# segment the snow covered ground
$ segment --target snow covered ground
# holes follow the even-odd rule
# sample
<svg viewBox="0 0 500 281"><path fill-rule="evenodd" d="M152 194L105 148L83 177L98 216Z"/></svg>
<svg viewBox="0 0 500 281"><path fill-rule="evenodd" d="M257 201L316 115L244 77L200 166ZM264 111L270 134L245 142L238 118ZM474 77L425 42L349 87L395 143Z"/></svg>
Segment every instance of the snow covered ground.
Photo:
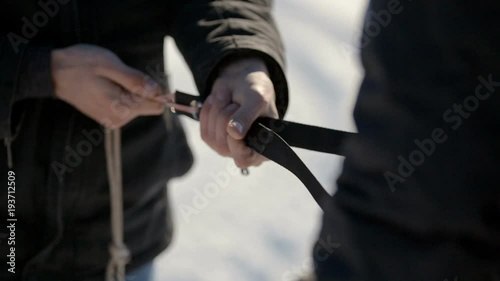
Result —
<svg viewBox="0 0 500 281"><path fill-rule="evenodd" d="M310 270L310 252L319 227L321 211L299 180L286 170L270 161L259 168L251 168L249 177L241 175L230 159L219 157L200 140L198 123L182 117L196 160L194 168L184 177L173 182L169 188L170 199L172 203L176 228L173 245L157 259L156 280L179 281L276 281L292 280ZM352 131L356 131L351 115L362 74L356 47L367 0L316 0L312 1L296 0L277 0L274 11L285 43L288 67L287 71L290 87L290 105L287 120ZM302 150L296 150L324 186L331 188L340 169L343 158ZM167 41L168 63L173 88L196 93L193 81L173 42Z"/></svg>

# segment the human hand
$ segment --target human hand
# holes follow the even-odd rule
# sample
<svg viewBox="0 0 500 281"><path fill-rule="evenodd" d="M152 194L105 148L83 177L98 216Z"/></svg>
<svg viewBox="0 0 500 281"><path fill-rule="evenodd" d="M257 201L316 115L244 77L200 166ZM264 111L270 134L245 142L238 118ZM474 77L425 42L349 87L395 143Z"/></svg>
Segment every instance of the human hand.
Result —
<svg viewBox="0 0 500 281"><path fill-rule="evenodd" d="M78 44L67 48L54 50L51 59L51 68L55 89L55 93L58 98L70 104L90 118L109 128L120 128L138 116L147 115L158 115L163 113L165 107L161 87L145 74L124 64L114 53L106 49L94 45Z"/></svg>
<svg viewBox="0 0 500 281"><path fill-rule="evenodd" d="M252 166L258 166L266 159L247 146L243 140L253 122L259 117L263 116L275 118L279 117L275 102L275 91L266 66L262 60L255 58L238 60L231 63L224 68L214 83L211 93L203 104L200 115L200 127L202 139L213 149L221 155L233 158L237 167L244 168Z"/></svg>

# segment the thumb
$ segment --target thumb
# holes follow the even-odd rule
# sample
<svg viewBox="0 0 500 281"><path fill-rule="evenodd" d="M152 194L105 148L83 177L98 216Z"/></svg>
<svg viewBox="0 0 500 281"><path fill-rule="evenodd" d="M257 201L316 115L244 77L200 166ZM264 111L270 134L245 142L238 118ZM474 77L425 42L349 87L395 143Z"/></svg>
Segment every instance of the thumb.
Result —
<svg viewBox="0 0 500 281"><path fill-rule="evenodd" d="M246 135L253 122L259 117L260 111L261 108L255 104L248 102L244 104L234 113L227 126L227 131L228 135L237 140L242 140Z"/></svg>

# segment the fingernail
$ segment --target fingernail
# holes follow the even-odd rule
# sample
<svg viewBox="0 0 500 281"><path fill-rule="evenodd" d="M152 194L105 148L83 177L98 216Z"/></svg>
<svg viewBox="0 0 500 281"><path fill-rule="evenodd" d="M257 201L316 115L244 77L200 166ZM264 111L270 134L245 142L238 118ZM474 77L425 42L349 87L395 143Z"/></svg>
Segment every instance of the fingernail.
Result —
<svg viewBox="0 0 500 281"><path fill-rule="evenodd" d="M232 128L236 129L239 133L243 133L243 126L240 122L233 120L232 120L229 122L229 126Z"/></svg>

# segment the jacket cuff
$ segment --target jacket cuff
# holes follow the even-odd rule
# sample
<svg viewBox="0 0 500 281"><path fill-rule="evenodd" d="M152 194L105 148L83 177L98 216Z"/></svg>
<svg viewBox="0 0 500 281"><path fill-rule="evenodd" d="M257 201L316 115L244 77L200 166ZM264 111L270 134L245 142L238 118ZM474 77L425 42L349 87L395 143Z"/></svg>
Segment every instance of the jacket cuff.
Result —
<svg viewBox="0 0 500 281"><path fill-rule="evenodd" d="M41 47L27 48L24 53L23 58L21 62L17 84L17 92L15 96L15 101L30 98L55 98L55 93L51 70L51 57L52 47Z"/></svg>

